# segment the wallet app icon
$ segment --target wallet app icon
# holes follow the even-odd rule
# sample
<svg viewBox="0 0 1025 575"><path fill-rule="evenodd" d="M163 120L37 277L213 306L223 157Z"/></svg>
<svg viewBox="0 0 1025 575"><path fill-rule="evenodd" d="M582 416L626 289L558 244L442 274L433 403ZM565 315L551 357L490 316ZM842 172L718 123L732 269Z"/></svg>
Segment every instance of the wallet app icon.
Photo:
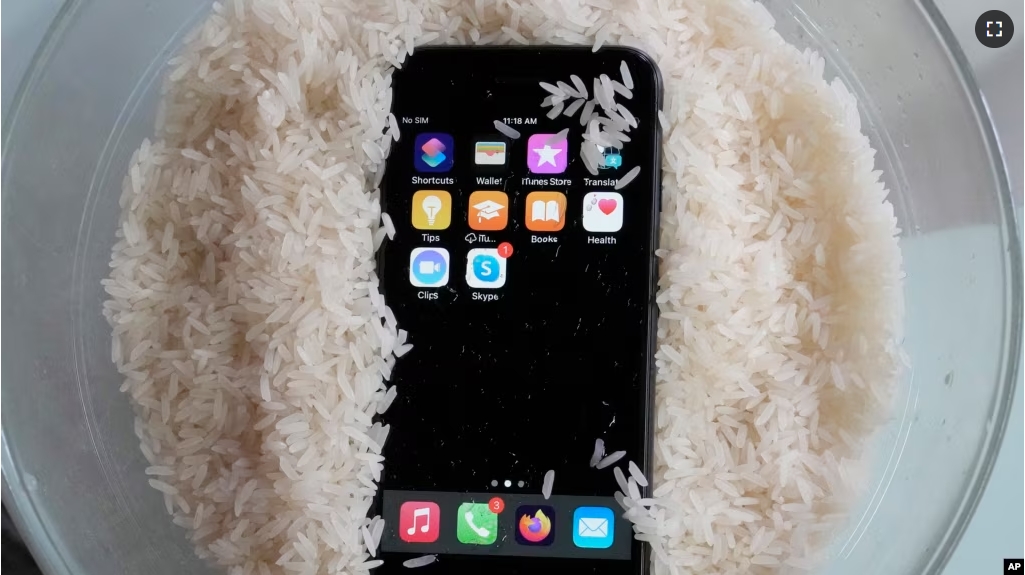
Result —
<svg viewBox="0 0 1025 575"><path fill-rule="evenodd" d="M606 549L612 546L614 539L614 530L615 516L611 509L604 507L580 507L575 510L573 520L573 541L575 546L579 548Z"/></svg>

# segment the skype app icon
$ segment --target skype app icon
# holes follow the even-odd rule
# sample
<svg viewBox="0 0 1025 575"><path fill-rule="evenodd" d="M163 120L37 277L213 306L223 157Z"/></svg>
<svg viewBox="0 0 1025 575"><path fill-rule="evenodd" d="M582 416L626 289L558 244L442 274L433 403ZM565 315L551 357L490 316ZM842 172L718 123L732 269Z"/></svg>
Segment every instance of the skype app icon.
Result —
<svg viewBox="0 0 1025 575"><path fill-rule="evenodd" d="M466 282L470 287L480 289L497 289L505 286L507 259L500 256L498 249L471 249L467 257Z"/></svg>

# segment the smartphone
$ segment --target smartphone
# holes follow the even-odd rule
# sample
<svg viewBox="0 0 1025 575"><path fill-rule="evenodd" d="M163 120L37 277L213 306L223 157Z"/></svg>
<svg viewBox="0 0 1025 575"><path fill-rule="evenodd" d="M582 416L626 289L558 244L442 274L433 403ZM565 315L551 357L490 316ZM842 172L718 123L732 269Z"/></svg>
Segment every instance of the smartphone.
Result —
<svg viewBox="0 0 1025 575"><path fill-rule="evenodd" d="M377 505L385 523L378 574L405 573L404 561L428 554L438 558L422 572L509 574L544 573L635 575L647 572L648 558L613 496L618 487L611 468L597 470L590 465L597 438L603 440L606 453L624 450L623 471L631 460L650 475L657 273L655 254L660 206L660 76L650 57L628 48L447 48L419 49L394 76L393 108L401 135L391 150L382 187L382 203L397 231L380 252L379 269L384 296L414 348L398 360L389 378L399 395L381 419L390 426ZM634 84L630 100L618 96L638 123L621 148L597 148L602 159L594 175L580 158L583 132L579 115L549 118L541 104L549 93L540 85L582 79L590 93L601 74L619 79L624 61ZM621 190L616 183L636 166L641 173ZM543 497L544 477L554 471L551 495Z"/></svg>

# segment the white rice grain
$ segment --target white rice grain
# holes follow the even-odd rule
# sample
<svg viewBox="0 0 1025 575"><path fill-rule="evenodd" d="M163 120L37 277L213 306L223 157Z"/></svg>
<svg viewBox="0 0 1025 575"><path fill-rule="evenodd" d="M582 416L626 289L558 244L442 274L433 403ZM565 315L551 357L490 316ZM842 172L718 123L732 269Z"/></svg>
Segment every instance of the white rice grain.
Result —
<svg viewBox="0 0 1025 575"><path fill-rule="evenodd" d="M394 240L396 233L396 229L394 224L390 216L386 213L382 212L381 217L382 223L389 239Z"/></svg>
<svg viewBox="0 0 1025 575"><path fill-rule="evenodd" d="M640 166L636 166L633 168L617 181L614 189L619 190L623 189L628 185L640 174L641 168Z"/></svg>
<svg viewBox="0 0 1025 575"><path fill-rule="evenodd" d="M594 452L593 451L589 464L590 467L594 468L604 455L604 447L605 449L604 441L600 438L595 440Z"/></svg>
<svg viewBox="0 0 1025 575"><path fill-rule="evenodd" d="M431 554L409 559L403 562L403 566L407 568L417 568L426 566L434 563L437 559L437 555Z"/></svg>
<svg viewBox="0 0 1025 575"><path fill-rule="evenodd" d="M545 500L548 500L551 496L553 487L555 474L554 470L548 470L543 478L542 493Z"/></svg>
<svg viewBox="0 0 1025 575"><path fill-rule="evenodd" d="M646 487L649 483L640 469L633 461L629 461L628 465L628 469L632 479L641 487Z"/></svg>
<svg viewBox="0 0 1025 575"><path fill-rule="evenodd" d="M620 72L623 85L628 89L632 90L634 88L634 84L632 76L629 67L625 61L622 61L620 67Z"/></svg>
<svg viewBox="0 0 1025 575"><path fill-rule="evenodd" d="M521 136L520 132L509 126L503 122L499 120L495 120L494 125L497 130L504 135L514 140L519 139Z"/></svg>
<svg viewBox="0 0 1025 575"><path fill-rule="evenodd" d="M596 465L596 469L603 469L612 465L616 463L620 460L626 455L626 451L616 451L601 459Z"/></svg>

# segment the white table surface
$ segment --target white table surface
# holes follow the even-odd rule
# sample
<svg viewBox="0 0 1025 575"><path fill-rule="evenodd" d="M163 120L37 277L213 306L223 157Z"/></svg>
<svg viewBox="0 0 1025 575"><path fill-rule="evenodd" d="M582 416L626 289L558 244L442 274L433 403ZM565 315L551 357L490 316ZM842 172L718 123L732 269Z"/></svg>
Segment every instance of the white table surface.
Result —
<svg viewBox="0 0 1025 575"><path fill-rule="evenodd" d="M1023 191L1023 73L1025 66L1022 38L1025 33L1025 4L1020 0L989 0L984 7L975 0L936 0L958 38L976 74L992 113L1009 166L1020 225ZM943 575L975 575L981 573L1000 573L1002 558L1025 557L1025 421L1022 403L1023 385L1020 377L1006 436L987 489L971 523ZM0 24L0 51L2 110L6 112L15 95L18 86L51 21L59 10L63 0L3 0ZM981 11L997 8L1007 13L1018 26L1012 44L1000 49L989 49L982 46L974 37L974 24Z"/></svg>

